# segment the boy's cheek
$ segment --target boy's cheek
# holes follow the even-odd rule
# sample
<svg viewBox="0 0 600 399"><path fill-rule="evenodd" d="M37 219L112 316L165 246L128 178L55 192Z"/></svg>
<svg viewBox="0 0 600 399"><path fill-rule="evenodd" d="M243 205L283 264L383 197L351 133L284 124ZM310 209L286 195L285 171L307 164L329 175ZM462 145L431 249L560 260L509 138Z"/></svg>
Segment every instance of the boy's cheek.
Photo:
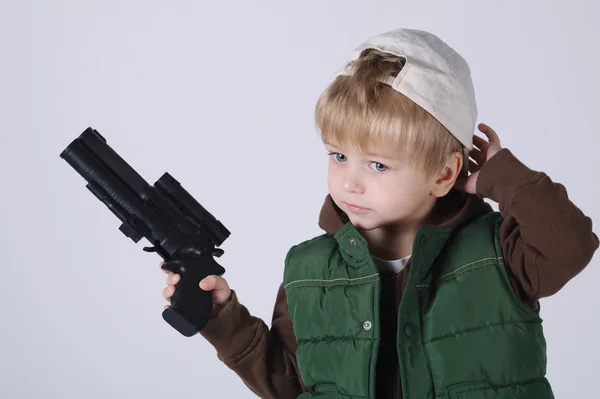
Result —
<svg viewBox="0 0 600 399"><path fill-rule="evenodd" d="M340 188L341 184L339 177L334 171L329 171L327 179L327 183L329 191L332 195L334 194L338 195L337 190L341 189Z"/></svg>

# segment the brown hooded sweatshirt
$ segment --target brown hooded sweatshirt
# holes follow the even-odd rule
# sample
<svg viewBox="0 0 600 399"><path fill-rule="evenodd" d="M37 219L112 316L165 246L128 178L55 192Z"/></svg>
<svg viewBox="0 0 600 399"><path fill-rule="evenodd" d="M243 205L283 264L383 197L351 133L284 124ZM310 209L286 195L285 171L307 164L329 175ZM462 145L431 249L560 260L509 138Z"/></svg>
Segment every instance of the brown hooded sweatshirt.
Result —
<svg viewBox="0 0 600 399"><path fill-rule="evenodd" d="M537 311L539 299L553 295L588 265L600 243L598 237L592 230L592 220L571 202L564 186L551 180L545 173L532 170L519 161L508 149L504 148L483 164L477 182L476 195L462 193L453 189L446 197L439 199L434 212L439 213L439 225L450 227L493 210L482 198L488 198L498 203L503 220L500 229L500 240L507 270L514 291L525 304ZM199 333L215 347L218 359L235 372L252 391L261 398L293 399L306 390L299 375L295 354L297 345L287 306L283 283L278 290L270 330L263 320L251 315L246 307L240 303L234 289L227 304L216 306L210 321ZM402 398L397 353L394 340L399 306L410 267L410 258L406 268L396 274L382 274L381 313L381 338L376 375L377 399ZM319 216L319 225L326 233L335 234L344 224L343 214L327 194Z"/></svg>

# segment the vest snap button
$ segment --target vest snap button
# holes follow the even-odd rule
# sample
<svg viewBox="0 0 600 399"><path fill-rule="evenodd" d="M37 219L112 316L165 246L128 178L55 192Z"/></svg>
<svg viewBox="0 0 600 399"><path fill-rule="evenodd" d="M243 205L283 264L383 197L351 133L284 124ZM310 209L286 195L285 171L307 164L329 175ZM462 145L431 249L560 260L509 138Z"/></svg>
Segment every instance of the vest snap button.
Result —
<svg viewBox="0 0 600 399"><path fill-rule="evenodd" d="M356 246L356 241L354 237L350 237L348 241L351 245Z"/></svg>
<svg viewBox="0 0 600 399"><path fill-rule="evenodd" d="M408 338L409 337L411 336L413 332L413 328L411 324L410 323L406 323L404 328L405 334Z"/></svg>
<svg viewBox="0 0 600 399"><path fill-rule="evenodd" d="M363 329L367 331L369 331L371 329L372 325L371 321L368 321L368 320L363 323Z"/></svg>
<svg viewBox="0 0 600 399"><path fill-rule="evenodd" d="M425 245L426 241L427 241L427 237L425 235L421 235L420 240L419 238L419 242L421 245Z"/></svg>

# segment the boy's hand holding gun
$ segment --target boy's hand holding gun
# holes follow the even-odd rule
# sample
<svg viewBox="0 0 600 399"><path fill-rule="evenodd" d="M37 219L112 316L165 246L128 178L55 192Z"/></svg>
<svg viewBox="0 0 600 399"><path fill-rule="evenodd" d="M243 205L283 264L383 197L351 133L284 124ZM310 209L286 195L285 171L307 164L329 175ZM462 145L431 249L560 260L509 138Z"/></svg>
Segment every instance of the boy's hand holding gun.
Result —
<svg viewBox="0 0 600 399"><path fill-rule="evenodd" d="M212 291L212 297L213 307L212 316L216 313L215 305L223 305L227 303L231 296L231 290L226 280L222 277L215 275L210 275L200 281L199 286L203 291ZM161 270L168 275L166 281L167 285L163 290L163 295L166 300L170 302L172 297L175 292L177 283L180 281L180 275L166 270L162 268L163 262L160 263ZM163 309L168 309L171 305L166 305Z"/></svg>

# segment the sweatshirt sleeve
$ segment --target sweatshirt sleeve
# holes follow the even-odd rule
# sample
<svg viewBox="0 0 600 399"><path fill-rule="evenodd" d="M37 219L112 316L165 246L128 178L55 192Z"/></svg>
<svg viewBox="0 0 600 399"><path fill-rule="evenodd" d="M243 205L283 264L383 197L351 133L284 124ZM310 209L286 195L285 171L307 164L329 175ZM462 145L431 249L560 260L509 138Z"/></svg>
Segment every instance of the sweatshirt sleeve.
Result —
<svg viewBox="0 0 600 399"><path fill-rule="evenodd" d="M521 162L508 149L504 148L482 165L477 182L477 195L491 199L499 203L499 210L504 219L500 227L500 237L503 254L515 290L524 302L537 309L537 301L541 298L553 295L588 265L599 245L599 239L592 229L592 220L587 216L569 199L567 191L562 184L553 182L545 173L530 169Z"/></svg>
<svg viewBox="0 0 600 399"><path fill-rule="evenodd" d="M260 319L251 315L246 307L239 302L237 292L233 290L229 301L215 309L212 317L200 333L216 350L218 359L237 374L251 391L261 398L270 398L293 399L306 391L299 377L295 355L297 345L288 311L284 288L282 283L278 291L273 313L271 329Z"/></svg>

